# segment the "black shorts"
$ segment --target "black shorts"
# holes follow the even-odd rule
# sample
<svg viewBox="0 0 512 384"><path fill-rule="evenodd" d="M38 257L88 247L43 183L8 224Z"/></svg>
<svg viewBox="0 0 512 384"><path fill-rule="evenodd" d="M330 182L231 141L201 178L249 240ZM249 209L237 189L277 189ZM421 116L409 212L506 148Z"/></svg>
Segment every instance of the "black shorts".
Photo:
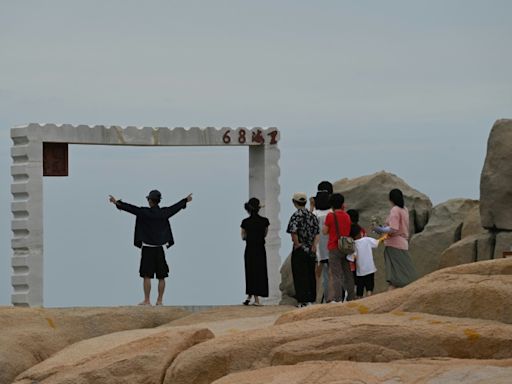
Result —
<svg viewBox="0 0 512 384"><path fill-rule="evenodd" d="M356 280L357 294L358 297L362 297L364 293L364 290L369 291L373 291L374 289L374 273L371 273L371 274L363 276L356 276Z"/></svg>
<svg viewBox="0 0 512 384"><path fill-rule="evenodd" d="M141 258L139 271L140 277L154 278L156 274L156 279L162 279L168 277L169 272L169 268L165 258L165 254L164 250L162 246L158 247L151 247L143 246L141 253Z"/></svg>

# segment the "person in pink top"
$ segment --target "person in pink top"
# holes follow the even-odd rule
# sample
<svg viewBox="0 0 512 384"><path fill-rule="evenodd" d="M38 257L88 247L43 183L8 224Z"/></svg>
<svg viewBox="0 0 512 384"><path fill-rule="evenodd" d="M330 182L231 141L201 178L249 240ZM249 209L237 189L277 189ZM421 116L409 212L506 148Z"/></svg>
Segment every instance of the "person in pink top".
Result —
<svg viewBox="0 0 512 384"><path fill-rule="evenodd" d="M412 282L416 279L416 272L408 251L409 223L409 214L407 209L404 205L404 198L400 189L392 189L389 194L389 199L392 205L389 215L384 226L377 226L372 229L379 234L387 233L388 237L384 243L385 247L384 251L386 280L389 284L389 289L392 289L405 286Z"/></svg>

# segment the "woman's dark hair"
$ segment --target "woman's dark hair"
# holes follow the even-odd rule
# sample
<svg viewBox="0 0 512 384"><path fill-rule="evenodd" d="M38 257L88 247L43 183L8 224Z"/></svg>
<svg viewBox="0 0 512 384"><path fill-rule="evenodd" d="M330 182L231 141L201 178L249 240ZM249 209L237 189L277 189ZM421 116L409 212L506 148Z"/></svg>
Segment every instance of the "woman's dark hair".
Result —
<svg viewBox="0 0 512 384"><path fill-rule="evenodd" d="M347 213L350 217L352 223L354 224L358 224L359 220L359 213L357 210L353 209L349 209L348 211L347 209Z"/></svg>
<svg viewBox="0 0 512 384"><path fill-rule="evenodd" d="M394 189L390 191L389 196L389 200L395 205L401 208L404 208L404 198L401 190L397 189Z"/></svg>
<svg viewBox="0 0 512 384"><path fill-rule="evenodd" d="M323 181L318 184L317 191L326 191L330 196L333 192L333 184L328 181Z"/></svg>
<svg viewBox="0 0 512 384"><path fill-rule="evenodd" d="M315 208L319 210L327 210L331 208L330 201L330 194L326 191L318 191L315 197L314 198L315 204Z"/></svg>
<svg viewBox="0 0 512 384"><path fill-rule="evenodd" d="M350 237L353 238L357 237L360 233L361 231L361 227L357 224L352 224L350 230Z"/></svg>
<svg viewBox="0 0 512 384"><path fill-rule="evenodd" d="M342 194L338 193L335 193L331 195L330 200L331 208L336 209L340 209L343 207L344 201L344 197Z"/></svg>
<svg viewBox="0 0 512 384"><path fill-rule="evenodd" d="M244 204L244 207L246 210L250 215L254 215L258 213L260 209L260 203L259 199L255 198L251 198L248 202Z"/></svg>

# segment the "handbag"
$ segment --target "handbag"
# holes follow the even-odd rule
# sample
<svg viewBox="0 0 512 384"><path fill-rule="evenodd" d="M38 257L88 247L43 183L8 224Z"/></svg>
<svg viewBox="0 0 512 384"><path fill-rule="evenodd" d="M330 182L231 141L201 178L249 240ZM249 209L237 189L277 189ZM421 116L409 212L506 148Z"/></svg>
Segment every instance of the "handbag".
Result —
<svg viewBox="0 0 512 384"><path fill-rule="evenodd" d="M333 212L335 225L336 229L336 233L338 240L337 242L338 248L342 254L347 255L351 254L355 252L355 248L354 239L350 237L346 236L340 236L339 226L336 214L333 210Z"/></svg>

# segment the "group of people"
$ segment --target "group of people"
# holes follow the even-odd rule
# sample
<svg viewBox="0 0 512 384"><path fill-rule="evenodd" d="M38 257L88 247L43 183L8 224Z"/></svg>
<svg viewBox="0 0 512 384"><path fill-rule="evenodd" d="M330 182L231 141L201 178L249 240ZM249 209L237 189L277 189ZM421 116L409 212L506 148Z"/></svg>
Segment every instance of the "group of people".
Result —
<svg viewBox="0 0 512 384"><path fill-rule="evenodd" d="M380 242L384 242L385 275L390 289L402 287L416 280L416 273L411 259L408 253L409 213L405 206L403 193L397 188L389 192L390 211L384 225L374 222L369 230L376 236L368 236L367 230L359 225L359 214L357 210L345 210L345 203L343 194L333 192L333 185L326 181L319 183L316 195L308 200L306 193L295 193L291 199L296 211L292 214L287 227L292 243L291 266L296 298L299 308L317 302L333 303L353 300L367 295L371 295L374 289L374 275L376 271L372 249L377 248ZM269 220L259 215L260 203L258 199L252 198L244 205L249 215L242 223L242 239L246 240L245 259L246 291L247 297L243 304L248 305L261 305L259 298L268 296L268 286L266 265L265 238L268 231ZM350 253L340 246L340 238L353 244Z"/></svg>
<svg viewBox="0 0 512 384"><path fill-rule="evenodd" d="M308 201L306 193L295 193L291 199L296 210L291 217L287 227L292 243L291 265L296 298L299 308L317 302L340 302L357 298L372 294L376 269L373 259L372 248L376 248L382 240L385 245L384 253L386 278L390 289L404 286L415 280L416 273L408 252L409 217L402 192L397 188L389 192L390 212L385 224L373 223L370 230L380 238L368 237L366 230L358 224L360 214L355 210L345 211L345 203L343 194L333 192L332 183L324 181L319 184L317 194ZM109 196L110 200L118 209L136 215L134 245L141 248L139 274L143 281L144 300L139 304L150 305L151 279L158 278L158 295L155 305L162 305L166 279L170 271L165 257L164 247L171 247L174 243L169 219L188 205L192 200L192 193L169 207L160 207L162 195L158 190L153 190L147 195L148 207L138 207ZM268 281L265 242L270 222L258 213L262 207L258 198L252 198L244 205L249 216L241 222L241 237L246 243L244 255L246 288L247 296L243 304L261 306L260 297L268 297ZM341 239L352 245L349 252L341 245ZM317 282L321 282L320 287L317 291Z"/></svg>

